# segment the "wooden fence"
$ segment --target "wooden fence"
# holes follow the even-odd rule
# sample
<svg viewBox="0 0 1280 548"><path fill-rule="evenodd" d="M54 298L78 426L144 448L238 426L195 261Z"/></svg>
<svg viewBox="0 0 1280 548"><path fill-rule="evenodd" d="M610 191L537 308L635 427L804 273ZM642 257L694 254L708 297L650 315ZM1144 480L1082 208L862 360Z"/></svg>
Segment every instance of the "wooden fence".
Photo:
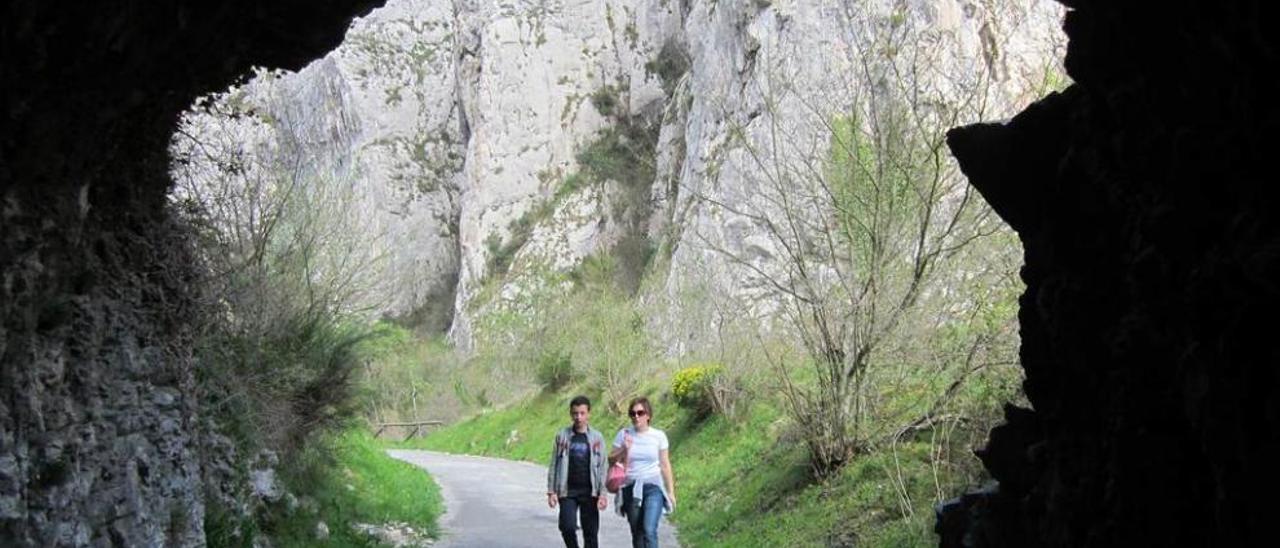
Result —
<svg viewBox="0 0 1280 548"><path fill-rule="evenodd" d="M424 428L432 426L442 426L444 421L436 420L425 420L423 421L376 423L374 435L376 437L380 436L384 430L390 427L412 428L404 439L406 441L420 434Z"/></svg>

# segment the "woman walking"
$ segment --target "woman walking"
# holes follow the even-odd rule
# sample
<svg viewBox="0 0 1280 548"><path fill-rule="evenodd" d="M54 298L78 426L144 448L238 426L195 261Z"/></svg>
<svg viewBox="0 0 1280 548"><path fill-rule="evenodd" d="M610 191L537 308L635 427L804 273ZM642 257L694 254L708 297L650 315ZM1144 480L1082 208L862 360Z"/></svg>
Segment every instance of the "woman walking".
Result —
<svg viewBox="0 0 1280 548"><path fill-rule="evenodd" d="M674 479L669 457L669 442L664 432L650 426L653 415L652 406L647 398L639 397L630 402L628 414L633 425L619 430L613 442L613 450L609 456L609 463L626 462L626 483L620 494L622 501L620 509L630 524L633 548L658 548L658 524L663 511L673 509L676 501Z"/></svg>

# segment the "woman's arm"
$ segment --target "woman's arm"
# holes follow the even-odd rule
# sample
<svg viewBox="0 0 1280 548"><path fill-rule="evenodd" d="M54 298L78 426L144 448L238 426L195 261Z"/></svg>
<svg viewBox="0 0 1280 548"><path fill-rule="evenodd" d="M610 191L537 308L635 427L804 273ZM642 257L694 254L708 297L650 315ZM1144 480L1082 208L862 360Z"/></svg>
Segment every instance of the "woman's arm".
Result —
<svg viewBox="0 0 1280 548"><path fill-rule="evenodd" d="M660 465L661 471L666 488L667 494L674 506L676 499L676 495L673 472L669 459L669 450L662 450L659 452L660 460Z"/></svg>
<svg viewBox="0 0 1280 548"><path fill-rule="evenodd" d="M622 445L613 448L608 457L608 461L610 466L625 459L632 443L632 439L629 433L624 431L620 432L623 436Z"/></svg>
<svg viewBox="0 0 1280 548"><path fill-rule="evenodd" d="M620 462L624 459L627 453L627 447L625 446L613 448L608 457L608 461L610 465Z"/></svg>

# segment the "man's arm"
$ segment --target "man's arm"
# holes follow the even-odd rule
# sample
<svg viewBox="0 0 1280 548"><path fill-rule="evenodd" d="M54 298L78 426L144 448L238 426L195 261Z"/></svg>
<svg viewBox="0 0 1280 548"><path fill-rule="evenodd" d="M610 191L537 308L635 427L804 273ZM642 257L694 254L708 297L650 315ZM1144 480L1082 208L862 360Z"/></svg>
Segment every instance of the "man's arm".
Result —
<svg viewBox="0 0 1280 548"><path fill-rule="evenodd" d="M605 486L608 476L608 472L611 465L608 458L600 459L600 463L598 467L600 482L597 498L597 506L598 510L603 510L607 508L608 500L608 494ZM601 449L603 453L606 443L602 434L600 438Z"/></svg>
<svg viewBox="0 0 1280 548"><path fill-rule="evenodd" d="M557 461L559 456L560 442L560 436L558 432L553 440L553 446L547 469L547 500L548 506L552 508L556 507L558 500L556 492L555 477L558 471Z"/></svg>

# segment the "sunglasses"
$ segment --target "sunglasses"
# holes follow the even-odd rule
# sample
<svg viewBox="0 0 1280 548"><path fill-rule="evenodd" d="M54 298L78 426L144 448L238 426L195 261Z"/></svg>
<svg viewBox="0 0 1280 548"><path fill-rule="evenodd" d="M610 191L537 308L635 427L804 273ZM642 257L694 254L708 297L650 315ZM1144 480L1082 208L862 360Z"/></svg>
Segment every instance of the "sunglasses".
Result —
<svg viewBox="0 0 1280 548"><path fill-rule="evenodd" d="M647 415L647 411L641 409L639 410L633 410L628 412L628 415L633 418L638 417L642 417Z"/></svg>

